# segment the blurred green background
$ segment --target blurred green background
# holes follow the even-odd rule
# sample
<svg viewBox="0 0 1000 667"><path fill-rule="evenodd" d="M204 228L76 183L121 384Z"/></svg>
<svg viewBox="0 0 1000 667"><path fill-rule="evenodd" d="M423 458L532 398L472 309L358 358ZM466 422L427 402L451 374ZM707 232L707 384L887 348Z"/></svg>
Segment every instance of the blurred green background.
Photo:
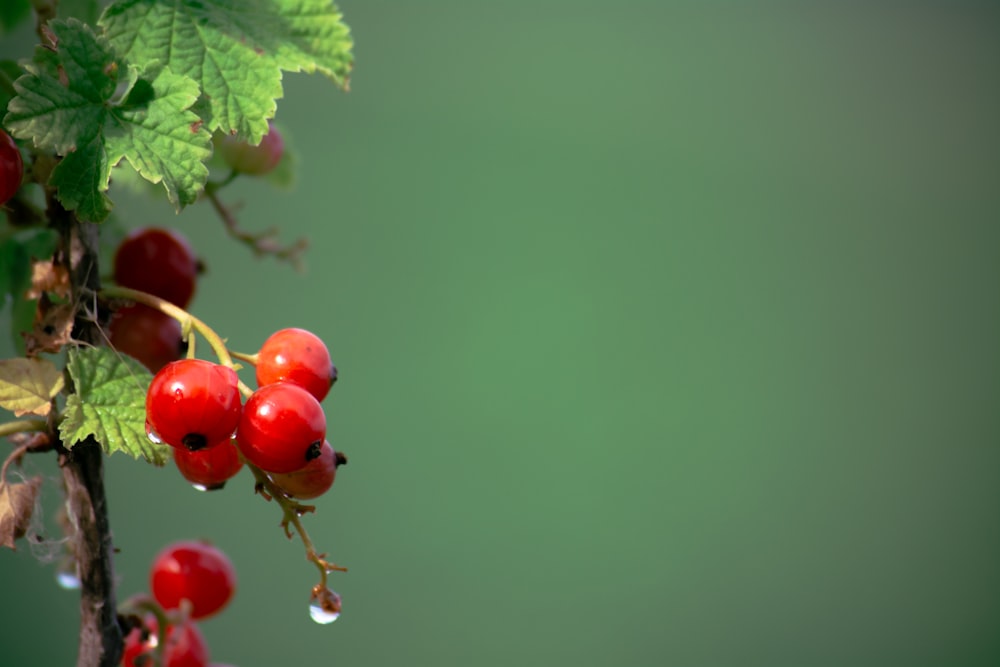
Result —
<svg viewBox="0 0 1000 667"><path fill-rule="evenodd" d="M342 1L357 41L355 75L348 96L320 78L288 74L278 116L298 150L301 170L293 193L241 182L225 192L248 229L279 225L284 239L311 237L307 275L261 260L229 241L205 204L176 217L167 206L131 196L117 208L128 225L174 224L193 240L209 267L193 307L243 350L254 350L276 327L305 326L327 339L342 376L327 402L331 442L351 460L307 524L319 546L351 569L332 581L344 599L344 616L330 628L314 625L305 611L315 572L280 534L277 509L255 498L246 472L219 494L195 493L175 474L114 456L107 473L121 597L143 590L151 557L169 540L208 536L233 556L242 584L230 610L203 625L214 659L239 665L675 665L680 666L997 665L1000 657L1000 7L992 2L829 2L743 3L562 1L495 3ZM55 587L53 565L39 565L27 548L0 554L0 664L72 665L76 646L77 598ZM55 476L48 460L29 465Z"/></svg>

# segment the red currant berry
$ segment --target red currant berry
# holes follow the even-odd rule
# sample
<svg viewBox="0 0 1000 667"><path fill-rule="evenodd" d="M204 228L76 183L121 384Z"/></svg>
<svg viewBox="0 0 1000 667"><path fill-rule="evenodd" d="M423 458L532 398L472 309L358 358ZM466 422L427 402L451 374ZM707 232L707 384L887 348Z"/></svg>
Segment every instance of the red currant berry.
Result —
<svg viewBox="0 0 1000 667"><path fill-rule="evenodd" d="M234 594L236 583L235 571L229 558L218 548L202 542L182 541L167 546L155 558L150 572L151 588L154 599L167 610L180 608L182 600L187 599L191 604L190 618L197 619L208 617L220 611L229 601Z"/></svg>
<svg viewBox="0 0 1000 667"><path fill-rule="evenodd" d="M231 135L223 135L216 140L215 146L228 166L238 172L249 175L259 176L268 174L276 168L284 153L284 142L280 133L274 125L269 122L269 131L256 146L250 144L243 140Z"/></svg>
<svg viewBox="0 0 1000 667"><path fill-rule="evenodd" d="M182 338L181 326L176 320L140 303L118 309L112 316L109 326L109 339L112 346L120 352L135 358L145 365L151 372L156 373L168 363L181 357L185 348Z"/></svg>
<svg viewBox="0 0 1000 667"><path fill-rule="evenodd" d="M325 415L319 403L313 395L297 385L285 381L261 387L248 399L239 422L237 433L237 443L246 460L264 470L273 473L288 473L302 468L311 460L320 456L326 429Z"/></svg>
<svg viewBox="0 0 1000 667"><path fill-rule="evenodd" d="M20 151L12 138L0 128L0 205L4 204L14 196L21 185L23 176L23 163Z"/></svg>
<svg viewBox="0 0 1000 667"><path fill-rule="evenodd" d="M114 260L114 280L118 285L152 294L183 308L188 305L194 293L198 267L198 263L193 251L184 237L172 230L148 227L137 229L128 235L117 249Z"/></svg>
<svg viewBox="0 0 1000 667"><path fill-rule="evenodd" d="M175 463L184 478L202 490L217 490L223 488L227 480L235 476L243 466L239 453L234 443L230 442L218 446L191 452L185 448L177 448L173 450Z"/></svg>
<svg viewBox="0 0 1000 667"><path fill-rule="evenodd" d="M341 462L346 463L346 458L338 456L328 441L324 441L321 450L320 456L310 461L302 469L289 473L282 474L274 473L270 474L271 480L291 497L299 499L313 499L322 495L330 489L335 480L336 470Z"/></svg>
<svg viewBox="0 0 1000 667"><path fill-rule="evenodd" d="M324 399L336 378L335 371L327 347L319 337L306 330L295 328L287 328L274 333L263 344L258 354L256 369L256 379L259 387L281 381L291 382L305 388L320 402Z"/></svg>
<svg viewBox="0 0 1000 667"><path fill-rule="evenodd" d="M199 359L185 359L169 363L154 376L146 396L147 425L153 436L174 447L182 447L195 451L228 442L240 421L241 407L237 374L230 368Z"/></svg>
<svg viewBox="0 0 1000 667"><path fill-rule="evenodd" d="M165 638L165 645L163 649L164 667L207 667L209 658L207 644L197 625L191 622L186 622L179 626L168 625ZM125 638L124 650L121 666L126 667L150 667L154 664L154 656L156 652L158 625L154 617L149 617L145 622L144 627L134 628Z"/></svg>

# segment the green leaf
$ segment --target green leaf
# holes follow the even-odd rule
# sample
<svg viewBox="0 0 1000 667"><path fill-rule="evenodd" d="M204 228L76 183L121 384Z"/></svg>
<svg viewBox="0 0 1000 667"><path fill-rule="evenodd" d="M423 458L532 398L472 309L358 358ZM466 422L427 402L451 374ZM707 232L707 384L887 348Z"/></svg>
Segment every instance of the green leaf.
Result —
<svg viewBox="0 0 1000 667"><path fill-rule="evenodd" d="M199 111L208 129L236 133L256 145L267 131L267 119L274 116L277 99L282 96L281 71L321 72L346 89L353 61L351 36L336 5L329 0L118 0L107 7L100 20L110 41L124 57L140 66L152 63L160 63L197 81L204 95Z"/></svg>
<svg viewBox="0 0 1000 667"><path fill-rule="evenodd" d="M15 358L0 361L0 407L11 411L17 416L32 414L44 416L51 411L51 401L64 387L64 376L52 362L42 359Z"/></svg>
<svg viewBox="0 0 1000 667"><path fill-rule="evenodd" d="M107 217L112 205L106 194L112 168L124 158L148 181L163 184L169 199L178 209L195 201L209 175L203 162L211 155L210 134L190 108L200 95L196 82L167 68L150 67L142 71L116 57L110 45L81 22L73 19L48 23L57 43L54 51L39 46L34 61L26 66L28 72L14 83L18 95L11 100L4 123L12 134L22 139L31 139L37 147L64 156L50 178L63 205L85 220L100 221Z"/></svg>
<svg viewBox="0 0 1000 667"><path fill-rule="evenodd" d="M9 32L30 15L31 9L31 4L30 0L2 0L0 3L0 32Z"/></svg>
<svg viewBox="0 0 1000 667"><path fill-rule="evenodd" d="M169 446L153 444L147 437L145 426L145 396L152 376L140 363L109 348L87 348L69 351L67 366L75 392L68 397L63 420L59 427L62 442L71 447L91 435L109 455L120 450L136 458L142 457L156 465L163 465L169 458Z"/></svg>

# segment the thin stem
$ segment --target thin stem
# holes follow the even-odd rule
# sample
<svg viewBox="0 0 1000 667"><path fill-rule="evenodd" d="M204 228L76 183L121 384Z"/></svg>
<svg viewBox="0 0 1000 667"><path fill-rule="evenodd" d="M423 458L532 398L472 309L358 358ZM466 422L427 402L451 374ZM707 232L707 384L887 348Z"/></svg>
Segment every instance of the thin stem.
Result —
<svg viewBox="0 0 1000 667"><path fill-rule="evenodd" d="M182 325L182 329L189 327L198 332L208 343L219 360L221 364L233 368L234 363L223 339L210 327L201 320L175 305L163 299L147 293L119 286L102 288L101 294L107 297L128 299L153 308L175 319Z"/></svg>
<svg viewBox="0 0 1000 667"><path fill-rule="evenodd" d="M119 606L119 612L125 611L144 612L152 613L157 622L157 639L155 651L157 665L163 665L166 641L167 628L171 623L167 613L159 603L151 596L147 594L138 594L129 598Z"/></svg>
<svg viewBox="0 0 1000 667"><path fill-rule="evenodd" d="M287 537L291 538L290 524L294 527L306 551L306 559L315 565L320 573L320 585L325 588L327 584L327 579L329 571L337 571L346 572L347 568L328 562L325 558L325 554L318 553L308 533L301 522L300 514L314 511L314 506L303 505L285 496L283 490L272 482L268 476L260 468L247 462L247 466L255 477L258 488L266 489L267 494L281 506L284 515L281 524L285 531Z"/></svg>
<svg viewBox="0 0 1000 667"><path fill-rule="evenodd" d="M204 191L205 195L220 218L230 236L246 245L259 257L271 255L280 260L288 261L298 272L303 270L302 256L308 246L308 241L302 237L286 247L281 245L274 239L278 233L277 228L271 228L255 234L242 229L232 211L224 205L218 196L217 191L230 181L228 179L219 184L213 183L207 183Z"/></svg>
<svg viewBox="0 0 1000 667"><path fill-rule="evenodd" d="M0 487L6 483L6 476L9 466L15 461L29 451L30 445L26 444L18 447L7 457L0 469Z"/></svg>
<svg viewBox="0 0 1000 667"><path fill-rule="evenodd" d="M211 181L206 184L206 190L210 189L213 193L221 189L235 181L240 174L237 170L233 169L229 173L222 181Z"/></svg>
<svg viewBox="0 0 1000 667"><path fill-rule="evenodd" d="M58 0L32 0L33 8L36 14L36 32L43 44L48 43L48 38L46 34L46 25L49 20L56 18L57 14L57 10Z"/></svg>
<svg viewBox="0 0 1000 667"><path fill-rule="evenodd" d="M257 353L251 354L243 353L231 350L230 353L233 358L240 360L255 366L257 365L259 357Z"/></svg>
<svg viewBox="0 0 1000 667"><path fill-rule="evenodd" d="M10 422L0 425L0 437L5 437L19 433L44 431L47 427L47 422L43 419L25 419Z"/></svg>

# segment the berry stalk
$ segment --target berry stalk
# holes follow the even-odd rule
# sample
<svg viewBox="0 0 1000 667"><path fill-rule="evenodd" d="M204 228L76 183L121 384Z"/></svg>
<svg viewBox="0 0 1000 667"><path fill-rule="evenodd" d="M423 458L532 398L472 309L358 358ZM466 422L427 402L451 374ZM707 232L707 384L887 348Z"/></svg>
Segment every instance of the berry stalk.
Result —
<svg viewBox="0 0 1000 667"><path fill-rule="evenodd" d="M0 437L5 437L20 433L44 431L47 427L47 422L43 419L24 419L0 424Z"/></svg>
<svg viewBox="0 0 1000 667"><path fill-rule="evenodd" d="M208 343L221 364L230 368L235 368L233 360L222 338L205 323L185 310L162 298L140 291L119 286L104 287L100 292L104 297L127 299L153 308L175 319L180 323L185 334L193 330L200 334Z"/></svg>
<svg viewBox="0 0 1000 667"><path fill-rule="evenodd" d="M302 524L300 515L314 511L314 506L301 504L285 496L283 490L272 482L265 472L253 465L247 462L248 467L256 479L257 489L268 500L273 499L280 505L283 511L283 517L281 525L290 540L292 536L288 524L294 527L300 538L306 551L306 559L315 565L320 573L320 586L326 588L329 571L347 572L347 568L331 563L324 558L326 554L322 554L317 551L308 533Z"/></svg>

